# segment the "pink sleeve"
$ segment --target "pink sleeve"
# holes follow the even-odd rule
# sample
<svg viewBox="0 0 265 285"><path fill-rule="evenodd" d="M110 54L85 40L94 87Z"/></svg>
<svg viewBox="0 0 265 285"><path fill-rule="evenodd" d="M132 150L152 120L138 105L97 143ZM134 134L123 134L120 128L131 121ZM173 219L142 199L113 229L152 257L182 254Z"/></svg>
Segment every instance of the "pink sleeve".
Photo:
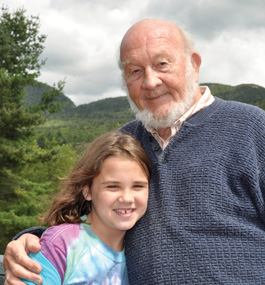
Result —
<svg viewBox="0 0 265 285"><path fill-rule="evenodd" d="M51 262L58 272L62 280L64 280L65 270L66 270L67 254L67 249L78 236L79 234L79 224L62 224L62 225L50 227L45 231L40 240L41 245L42 247L41 251L44 256Z"/></svg>

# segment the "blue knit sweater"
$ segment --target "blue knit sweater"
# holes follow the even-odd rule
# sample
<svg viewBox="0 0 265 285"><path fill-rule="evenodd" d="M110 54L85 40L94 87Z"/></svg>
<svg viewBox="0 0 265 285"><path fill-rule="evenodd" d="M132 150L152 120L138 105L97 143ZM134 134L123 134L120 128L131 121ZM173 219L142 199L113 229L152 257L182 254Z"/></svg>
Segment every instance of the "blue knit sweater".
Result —
<svg viewBox="0 0 265 285"><path fill-rule="evenodd" d="M139 121L131 122L122 128L133 134L143 145L151 160L153 168L151 180L148 209L146 214L126 236L126 255L129 277L131 285L181 284L237 284L265 284L265 117L265 112L256 107L240 103L224 101L216 98L215 102L187 120L163 152L154 138L143 127ZM31 232L30 228L23 232Z"/></svg>
<svg viewBox="0 0 265 285"><path fill-rule="evenodd" d="M236 102L229 102L216 98L215 102L187 120L163 152L154 138L143 127L139 121L131 122L122 128L131 133L141 142L150 158L153 166L148 209L146 214L126 236L126 255L130 281L131 285L167 284L265 284L265 207L264 203L265 189L265 112L256 107Z"/></svg>

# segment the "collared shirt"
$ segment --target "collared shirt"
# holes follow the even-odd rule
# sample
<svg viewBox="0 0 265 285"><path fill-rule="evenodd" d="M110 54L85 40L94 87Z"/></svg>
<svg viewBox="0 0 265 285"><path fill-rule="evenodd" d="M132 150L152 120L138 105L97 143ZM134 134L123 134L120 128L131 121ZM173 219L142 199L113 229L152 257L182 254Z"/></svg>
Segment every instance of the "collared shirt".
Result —
<svg viewBox="0 0 265 285"><path fill-rule="evenodd" d="M146 129L152 134L159 144L162 150L164 150L169 143L173 137L178 131L182 125L184 121L185 121L190 117L204 108L208 106L213 103L215 99L214 98L210 91L210 89L206 86L201 86L199 91L203 94L201 98L193 105L191 107L188 111L184 114L170 127L171 129L171 134L166 140L159 136L158 132L156 130L152 129Z"/></svg>

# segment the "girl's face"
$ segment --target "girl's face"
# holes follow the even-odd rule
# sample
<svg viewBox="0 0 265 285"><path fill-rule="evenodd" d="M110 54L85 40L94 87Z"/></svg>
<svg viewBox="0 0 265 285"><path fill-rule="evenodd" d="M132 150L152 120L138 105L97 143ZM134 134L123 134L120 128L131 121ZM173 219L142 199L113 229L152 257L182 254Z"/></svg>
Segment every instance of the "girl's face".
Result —
<svg viewBox="0 0 265 285"><path fill-rule="evenodd" d="M92 210L88 216L88 220L91 224L92 230L96 233L99 238L110 236L125 235L126 231L132 228L135 224L144 214L147 208L148 192L148 178L138 162L131 160L126 157L119 157L111 156L104 161L100 174L94 178L91 188L84 189L84 195L87 200L92 201Z"/></svg>

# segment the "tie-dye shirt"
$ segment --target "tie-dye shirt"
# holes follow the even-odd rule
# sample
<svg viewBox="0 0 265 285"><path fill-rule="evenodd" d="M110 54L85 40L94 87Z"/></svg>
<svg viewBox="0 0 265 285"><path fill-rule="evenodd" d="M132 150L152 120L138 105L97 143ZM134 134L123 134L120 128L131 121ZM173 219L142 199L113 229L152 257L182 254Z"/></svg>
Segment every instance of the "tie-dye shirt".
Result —
<svg viewBox="0 0 265 285"><path fill-rule="evenodd" d="M41 275L43 279L43 285L70 284L109 284L113 285L118 284L128 285L128 280L125 256L124 251L120 252L115 251L104 243L97 237L88 224L64 224L48 228L44 233L40 241L42 248L41 252L34 254L29 254L32 258L41 263L42 269ZM32 284L34 283L22 280L27 284Z"/></svg>

